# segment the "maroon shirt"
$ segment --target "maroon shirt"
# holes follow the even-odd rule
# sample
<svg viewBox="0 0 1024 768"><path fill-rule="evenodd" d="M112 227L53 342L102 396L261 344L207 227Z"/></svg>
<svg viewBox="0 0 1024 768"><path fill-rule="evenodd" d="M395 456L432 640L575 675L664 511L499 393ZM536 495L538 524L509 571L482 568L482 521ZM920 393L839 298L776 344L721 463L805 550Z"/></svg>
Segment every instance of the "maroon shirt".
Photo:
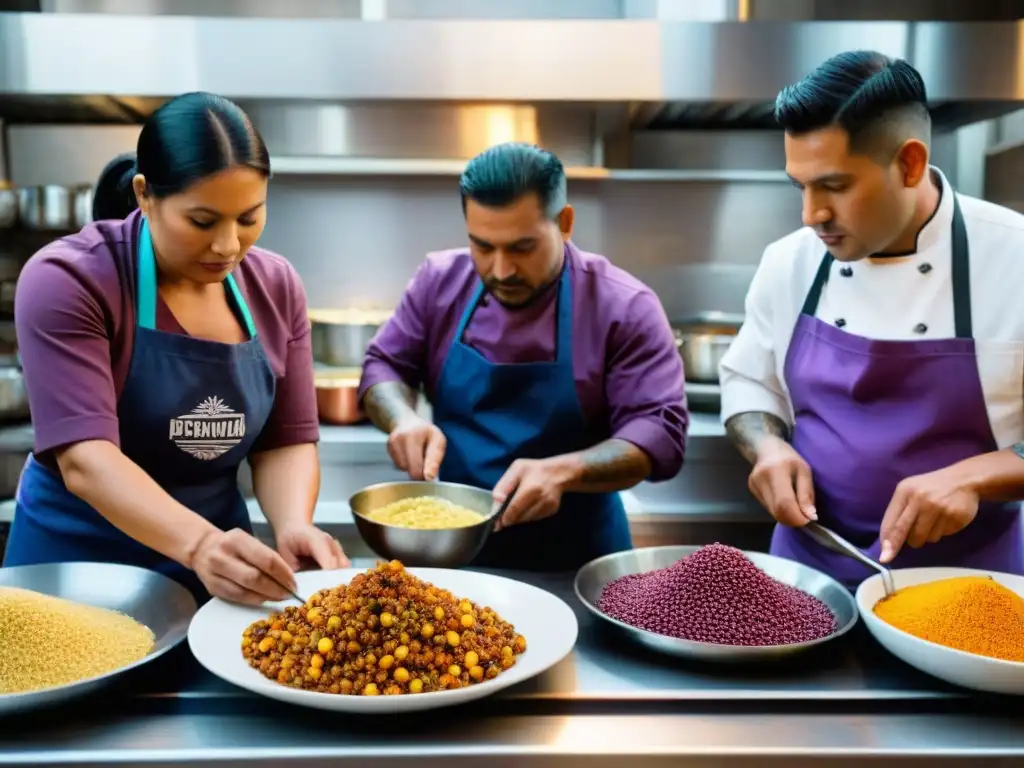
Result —
<svg viewBox="0 0 1024 768"><path fill-rule="evenodd" d="M682 364L668 320L658 298L647 286L599 255L583 252L570 243L565 251L572 283L573 371L583 417L588 424L597 425L604 434L634 443L652 459L651 481L673 478L682 468L688 425ZM381 381L401 381L416 390L422 384L431 399L463 312L480 281L467 248L429 254L410 282L394 314L367 348L359 396ZM493 363L551 362L555 359L557 290L550 289L525 308L507 309L486 293L470 319L463 341Z"/></svg>
<svg viewBox="0 0 1024 768"><path fill-rule="evenodd" d="M123 221L100 221L44 247L27 262L18 279L15 308L17 338L29 397L37 457L54 466L47 450L87 440L100 439L119 445L117 402L127 377L135 337L136 245L140 214L138 210ZM306 299L299 276L282 256L253 247L232 273L249 308L277 381L274 407L253 451L319 441L319 430ZM187 334L158 295L156 326L162 332Z"/></svg>

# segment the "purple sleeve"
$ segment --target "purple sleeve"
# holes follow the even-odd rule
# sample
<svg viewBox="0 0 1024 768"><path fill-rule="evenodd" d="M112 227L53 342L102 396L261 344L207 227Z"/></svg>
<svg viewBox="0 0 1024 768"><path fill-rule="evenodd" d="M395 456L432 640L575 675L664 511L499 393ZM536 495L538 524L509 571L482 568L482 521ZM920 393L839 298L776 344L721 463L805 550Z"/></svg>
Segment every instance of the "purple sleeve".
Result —
<svg viewBox="0 0 1024 768"><path fill-rule="evenodd" d="M15 316L18 345L24 371L34 430L35 451L37 455L55 448L88 440L106 440L119 446L119 433L107 316L102 294L96 286L73 269L73 261L63 261L55 253L30 258L18 277Z"/></svg>
<svg viewBox="0 0 1024 768"><path fill-rule="evenodd" d="M277 378L274 407L252 451L257 452L295 445L318 442L320 436L309 319L305 292L300 277L289 264L285 271L291 327L286 349L283 374Z"/></svg>
<svg viewBox="0 0 1024 768"><path fill-rule="evenodd" d="M668 480L677 475L683 465L688 425L682 362L677 350L672 330L660 302L651 292L640 292L632 299L627 308L627 316L613 326L610 340L606 387L612 437L630 442L645 452L652 462L651 481Z"/></svg>
<svg viewBox="0 0 1024 768"><path fill-rule="evenodd" d="M434 284L434 271L430 262L426 261L418 269L410 281L391 318L383 325L367 347L358 394L360 402L371 387L383 382L400 381L416 391L423 384L427 369L428 337L426 306Z"/></svg>

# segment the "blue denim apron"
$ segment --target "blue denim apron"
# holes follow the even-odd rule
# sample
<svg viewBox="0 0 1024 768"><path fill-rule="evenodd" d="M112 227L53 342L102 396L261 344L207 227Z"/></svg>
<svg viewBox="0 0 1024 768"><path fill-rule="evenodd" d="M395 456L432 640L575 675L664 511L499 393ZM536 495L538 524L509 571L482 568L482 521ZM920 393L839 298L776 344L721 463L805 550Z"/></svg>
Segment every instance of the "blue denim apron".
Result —
<svg viewBox="0 0 1024 768"><path fill-rule="evenodd" d="M440 469L440 479L491 490L515 459L540 459L585 449L608 437L585 424L579 403L572 366L572 294L570 273L567 264L558 284L556 360L550 363L493 364L462 341L468 324L484 293L483 283L479 284L463 314L437 384L432 404L434 421L447 438L447 451ZM473 566L546 571L573 571L595 557L632 548L632 543L624 507L618 493L565 493L558 513L544 520L513 526L492 534Z"/></svg>
<svg viewBox="0 0 1024 768"><path fill-rule="evenodd" d="M237 483L237 469L266 423L274 402L276 381L246 303L232 275L226 278L227 293L250 338L241 344L227 344L156 330L157 280L155 259L148 226L143 218L138 239L137 324L129 372L117 406L121 451L154 479L172 497L223 530L238 528L251 532L249 516ZM16 510L5 553L5 567L50 562L93 561L129 564L161 572L185 585L202 603L209 596L196 574L124 534L90 506L67 490L59 474L30 457L22 473L16 497Z"/></svg>

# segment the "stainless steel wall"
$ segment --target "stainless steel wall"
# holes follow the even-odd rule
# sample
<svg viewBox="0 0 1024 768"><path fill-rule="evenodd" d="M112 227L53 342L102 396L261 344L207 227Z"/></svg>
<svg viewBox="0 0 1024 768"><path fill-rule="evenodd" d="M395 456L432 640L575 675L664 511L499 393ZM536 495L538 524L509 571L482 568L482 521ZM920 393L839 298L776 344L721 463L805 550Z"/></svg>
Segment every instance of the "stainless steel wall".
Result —
<svg viewBox="0 0 1024 768"><path fill-rule="evenodd" d="M654 287L671 317L709 309L741 311L745 292L765 245L799 226L800 194L786 183L741 179L783 168L782 138L776 132L639 132L607 158L632 167L710 171L701 181L570 180L570 199L578 211L575 241L583 248L599 252ZM392 306L424 254L430 250L464 245L465 235L455 175L302 175L281 173L272 180L268 226L261 244L285 255L295 264L305 283L311 305ZM9 130L12 179L21 184L90 182L111 156L134 147L136 126L66 127L11 126ZM260 120L260 109L252 109L277 158L310 155L313 164L333 156L358 156L375 148L395 156L407 129L429 124L421 120L404 120L383 106L376 108L382 134L362 138L362 122L347 134L328 131L317 142L315 133L287 129L311 124L295 112L296 122L274 125ZM582 164L592 159L591 128L567 107L562 121L537 123L565 160ZM468 129L461 140L443 130L444 114L430 110L439 133L422 130L420 153L437 156L465 156L488 137ZM961 132L935 140L936 160L956 182L961 168L980 168L984 146L962 148ZM719 181L714 172L736 172L739 180Z"/></svg>
<svg viewBox="0 0 1024 768"><path fill-rule="evenodd" d="M765 244L799 226L799 192L779 183L706 182L680 183L571 180L569 198L577 210L577 228L574 239L580 247L601 252L654 287L671 316L703 309L741 310L745 291ZM288 256L303 277L311 305L389 306L397 299L426 251L466 244L456 178L350 178L292 177L275 179L271 190L268 225L261 243Z"/></svg>

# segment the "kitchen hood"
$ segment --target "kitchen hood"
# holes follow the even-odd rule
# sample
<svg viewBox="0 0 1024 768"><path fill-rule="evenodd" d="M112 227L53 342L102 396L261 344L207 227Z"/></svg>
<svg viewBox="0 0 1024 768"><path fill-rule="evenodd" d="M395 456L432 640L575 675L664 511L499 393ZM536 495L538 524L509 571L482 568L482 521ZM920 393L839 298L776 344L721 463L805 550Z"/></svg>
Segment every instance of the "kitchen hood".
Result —
<svg viewBox="0 0 1024 768"><path fill-rule="evenodd" d="M372 104L576 104L622 121L621 128L655 130L773 128L772 105L779 88L800 78L829 55L846 49L869 48L910 60L925 76L939 130L994 117L1024 104L1024 25L1020 22L700 22L657 20L543 20L539 21L294 19L193 16L129 16L109 14L0 13L0 117L16 122L137 122L166 97L191 90L209 90L246 102Z"/></svg>

